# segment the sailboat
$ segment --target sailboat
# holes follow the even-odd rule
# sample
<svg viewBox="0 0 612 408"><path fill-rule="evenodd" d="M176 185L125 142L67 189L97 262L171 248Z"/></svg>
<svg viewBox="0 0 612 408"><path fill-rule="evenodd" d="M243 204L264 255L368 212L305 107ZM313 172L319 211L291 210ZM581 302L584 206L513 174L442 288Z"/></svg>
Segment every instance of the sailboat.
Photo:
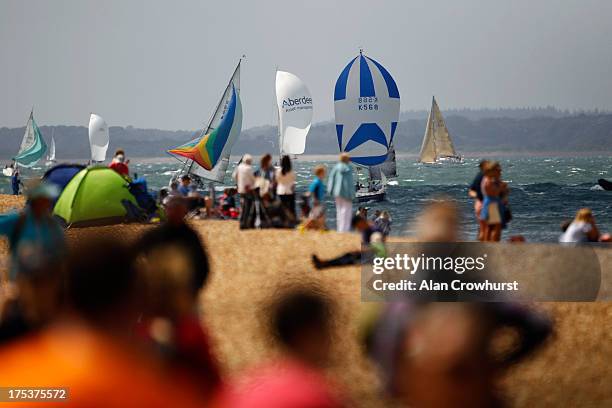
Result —
<svg viewBox="0 0 612 408"><path fill-rule="evenodd" d="M46 165L48 166L52 165L56 163L56 157L55 159L56 151L56 147L54 137L54 129L52 132L50 148L49 149L49 153L47 159Z"/></svg>
<svg viewBox="0 0 612 408"><path fill-rule="evenodd" d="M208 124L203 128L198 137L186 143L167 151L183 163L173 180L182 174L188 174L199 187L204 187L204 180L208 180L211 184L215 182L223 182L229 163L231 150L240 135L242 124L242 107L239 95L240 91L240 73L241 59L237 65Z"/></svg>
<svg viewBox="0 0 612 408"><path fill-rule="evenodd" d="M106 155L109 144L109 129L104 119L97 114L91 113L89 123L89 138L91 154L91 163L100 163L106 161Z"/></svg>
<svg viewBox="0 0 612 408"><path fill-rule="evenodd" d="M463 161L461 156L457 155L448 130L443 117L434 96L432 98L432 106L427 121L426 128L420 153L419 162L431 164L438 163L460 163Z"/></svg>
<svg viewBox="0 0 612 408"><path fill-rule="evenodd" d="M313 109L312 97L308 89L301 79L292 73L277 70L275 84L276 98L278 111L279 147L279 156L281 157L286 154L290 154L294 155L303 154L305 150L306 138L308 134L312 123Z"/></svg>
<svg viewBox="0 0 612 408"><path fill-rule="evenodd" d="M44 155L47 149L47 146L35 121L33 115L33 108L29 117L18 153L13 159L15 165L3 168L3 174L6 176L11 176L17 168L19 166L30 168L34 166Z"/></svg>
<svg viewBox="0 0 612 408"><path fill-rule="evenodd" d="M378 62L366 56L361 49L359 55L349 62L336 81L334 95L334 104L337 139L340 151L349 153L351 160L357 167L358 174L363 168L370 169L386 162L391 151L399 119L400 95L395 81L388 71ZM381 177L377 178L371 173L367 185L362 185L358 181L356 196L356 201L379 201L384 199L386 189L385 178Z"/></svg>

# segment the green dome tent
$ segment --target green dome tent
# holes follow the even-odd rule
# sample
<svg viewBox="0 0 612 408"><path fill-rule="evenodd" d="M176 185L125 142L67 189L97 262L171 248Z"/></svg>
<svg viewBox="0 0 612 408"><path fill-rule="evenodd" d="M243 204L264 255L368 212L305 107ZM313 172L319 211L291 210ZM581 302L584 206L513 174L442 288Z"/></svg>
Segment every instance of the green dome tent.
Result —
<svg viewBox="0 0 612 408"><path fill-rule="evenodd" d="M129 191L129 183L115 171L106 167L91 167L82 170L74 176L66 186L55 205L54 210L54 215L62 220L66 226L78 227L83 226L106 225L134 221L142 221L147 218L143 216L142 211L138 206L136 199Z"/></svg>

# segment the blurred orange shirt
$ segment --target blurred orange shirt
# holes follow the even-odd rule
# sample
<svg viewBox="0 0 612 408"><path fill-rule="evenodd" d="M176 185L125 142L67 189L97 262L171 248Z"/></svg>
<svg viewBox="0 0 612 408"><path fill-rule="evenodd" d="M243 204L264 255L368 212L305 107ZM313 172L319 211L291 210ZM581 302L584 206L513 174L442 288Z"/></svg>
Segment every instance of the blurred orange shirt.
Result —
<svg viewBox="0 0 612 408"><path fill-rule="evenodd" d="M159 367L152 361L126 347L122 347L118 342L83 325L72 323L68 324L58 324L43 331L8 344L0 349L0 387L25 387L68 388L68 401L20 402L0 403L0 407L109 407L201 407L206 406L190 389L179 384L166 377Z"/></svg>

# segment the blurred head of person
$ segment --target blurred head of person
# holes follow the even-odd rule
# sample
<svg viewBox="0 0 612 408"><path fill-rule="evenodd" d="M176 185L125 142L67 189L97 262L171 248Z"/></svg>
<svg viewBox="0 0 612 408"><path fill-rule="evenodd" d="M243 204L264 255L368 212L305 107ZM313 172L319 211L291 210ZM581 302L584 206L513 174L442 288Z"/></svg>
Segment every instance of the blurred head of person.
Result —
<svg viewBox="0 0 612 408"><path fill-rule="evenodd" d="M268 153L261 157L260 164L261 168L265 170L269 168L272 162L272 156Z"/></svg>
<svg viewBox="0 0 612 408"><path fill-rule="evenodd" d="M489 352L491 328L484 314L470 304L452 303L432 303L421 305L405 303L393 303L388 306L373 326L374 333L367 339L367 352L381 370L387 392L407 406L420 407L492 407L498 402L494 382L497 378L497 366Z"/></svg>
<svg viewBox="0 0 612 408"><path fill-rule="evenodd" d="M320 179L324 179L326 174L326 166L321 164L315 166L313 171L314 175L318 177Z"/></svg>
<svg viewBox="0 0 612 408"><path fill-rule="evenodd" d="M183 175L181 178L181 184L184 186L189 186L191 183L191 179L189 175Z"/></svg>
<svg viewBox="0 0 612 408"><path fill-rule="evenodd" d="M116 149L114 156L116 157L120 155L125 156L125 151L123 149L119 148L120 149Z"/></svg>
<svg viewBox="0 0 612 408"><path fill-rule="evenodd" d="M484 166L483 172L485 176L492 178L497 179L501 177L501 165L499 162L495 161L488 161Z"/></svg>
<svg viewBox="0 0 612 408"><path fill-rule="evenodd" d="M479 168L481 172L484 172L485 169L489 163L489 160L488 160L484 159L486 160L481 160L479 163Z"/></svg>
<svg viewBox="0 0 612 408"><path fill-rule="evenodd" d="M348 153L344 152L339 155L339 160L340 162L348 164L350 161L350 156Z"/></svg>
<svg viewBox="0 0 612 408"><path fill-rule="evenodd" d="M253 161L253 157L249 154L248 153L244 155L242 159L242 162L248 165L251 165Z"/></svg>
<svg viewBox="0 0 612 408"><path fill-rule="evenodd" d="M358 206L357 215L363 216L362 217L367 219L368 213L369 208L364 206L360 206L359 208Z"/></svg>
<svg viewBox="0 0 612 408"><path fill-rule="evenodd" d="M577 211L574 221L578 222L593 223L595 220L593 215L591 209L587 208L582 208Z"/></svg>
<svg viewBox="0 0 612 408"><path fill-rule="evenodd" d="M170 196L165 205L167 223L171 225L178 225L183 223L186 216L188 212L188 202L184 197L180 196Z"/></svg>
<svg viewBox="0 0 612 408"><path fill-rule="evenodd" d="M50 216L53 208L54 201L60 194L59 188L54 184L47 183L37 180L27 188L28 205L32 212L35 218L40 218Z"/></svg>
<svg viewBox="0 0 612 408"><path fill-rule="evenodd" d="M427 205L417 218L417 237L419 241L426 242L454 242L458 240L459 236L459 214L457 206L450 200L443 199L435 201Z"/></svg>
<svg viewBox="0 0 612 408"><path fill-rule="evenodd" d="M354 215L351 221L351 225L353 229L357 231L362 232L368 228L369 226L368 219L363 216L359 214L355 214L357 215Z"/></svg>
<svg viewBox="0 0 612 408"><path fill-rule="evenodd" d="M288 174L292 169L292 165L290 157L288 155L284 155L281 159L281 171L283 175Z"/></svg>
<svg viewBox="0 0 612 408"><path fill-rule="evenodd" d="M174 319L193 313L198 292L204 282L196 282L196 268L185 249L177 243L169 243L164 245L158 245L139 255L136 261L136 267L141 285L144 289L145 310L148 315Z"/></svg>
<svg viewBox="0 0 612 408"><path fill-rule="evenodd" d="M271 322L272 334L281 345L293 356L299 360L313 366L321 366L326 364L329 359L331 333L332 303L326 296L311 288L304 287L292 289L281 295L272 305Z"/></svg>
<svg viewBox="0 0 612 408"><path fill-rule="evenodd" d="M74 244L70 249L67 277L67 299L69 307L80 316L94 325L99 326L112 332L122 331L126 335L136 320L140 302L135 272L133 266L133 253L123 241L111 236L102 235L95 237L91 236Z"/></svg>

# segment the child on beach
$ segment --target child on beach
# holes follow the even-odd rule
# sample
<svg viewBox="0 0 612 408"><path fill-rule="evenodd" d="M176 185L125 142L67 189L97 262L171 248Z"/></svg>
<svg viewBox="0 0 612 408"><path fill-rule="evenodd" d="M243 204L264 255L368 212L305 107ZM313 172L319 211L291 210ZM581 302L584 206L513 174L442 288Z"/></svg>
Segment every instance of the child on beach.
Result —
<svg viewBox="0 0 612 408"><path fill-rule="evenodd" d="M313 170L315 177L309 186L309 195L311 199L311 206L306 217L301 226L304 229L326 230L325 209L325 205L324 201L325 193L325 186L323 182L326 172L326 167L323 165L317 165Z"/></svg>

